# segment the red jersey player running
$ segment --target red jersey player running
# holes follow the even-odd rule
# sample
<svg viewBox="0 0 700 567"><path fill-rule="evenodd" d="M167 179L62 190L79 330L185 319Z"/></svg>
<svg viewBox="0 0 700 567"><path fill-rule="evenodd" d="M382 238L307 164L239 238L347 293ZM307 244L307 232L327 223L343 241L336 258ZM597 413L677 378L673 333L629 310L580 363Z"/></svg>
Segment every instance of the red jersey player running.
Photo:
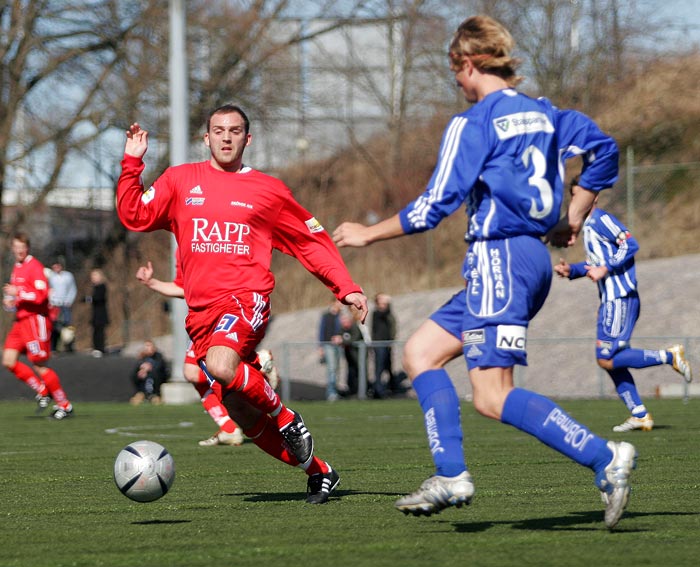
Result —
<svg viewBox="0 0 700 567"><path fill-rule="evenodd" d="M148 133L136 122L129 127L117 193L117 209L120 219L128 229L137 231L168 230L175 235L183 277L183 287L189 312L185 323L199 364L208 375L223 386L222 400L232 417L261 449L285 463L303 468L308 476L307 503L325 503L339 482L339 475L330 465L314 456L312 438L300 415L286 407L252 362L269 320L270 306L269 297L275 285L270 267L273 247L295 257L342 301L359 309L363 322L367 314L367 300L358 284L354 283L330 237L317 220L294 199L290 190L281 181L243 165L243 154L251 139L249 120L241 108L226 104L209 115L204 142L212 154L208 161L170 167L145 192L141 179L144 168L143 157L148 149Z"/></svg>
<svg viewBox="0 0 700 567"><path fill-rule="evenodd" d="M222 387L220 383L214 382L210 384L205 374L199 367L190 341L187 348L183 368L183 374L186 380L191 383L197 392L206 411L219 427L219 431L210 437L199 442L199 446L234 445L241 445L244 439L240 428L230 417L225 407L221 402L222 392ZM184 291L182 287L182 275L179 262L176 262L176 272L175 279L170 282L161 281L153 277L154 272L152 264L149 260L146 266L140 266L136 274L136 278L150 289L167 297L184 298ZM257 350L257 359L254 365L260 370L275 391L279 380L272 354L268 349Z"/></svg>
<svg viewBox="0 0 700 567"><path fill-rule="evenodd" d="M17 233L12 236L11 247L15 260L10 282L3 287L3 307L9 311L15 311L15 319L5 341L2 362L3 366L36 392L39 413L47 408L52 398L56 404L51 417L60 420L73 415L73 409L63 389L58 376L55 371L46 365L50 355L50 341L52 326L49 316L48 292L49 288L43 265L29 253L30 241L25 233ZM25 354L34 367L34 371L27 365L19 361L20 354Z"/></svg>

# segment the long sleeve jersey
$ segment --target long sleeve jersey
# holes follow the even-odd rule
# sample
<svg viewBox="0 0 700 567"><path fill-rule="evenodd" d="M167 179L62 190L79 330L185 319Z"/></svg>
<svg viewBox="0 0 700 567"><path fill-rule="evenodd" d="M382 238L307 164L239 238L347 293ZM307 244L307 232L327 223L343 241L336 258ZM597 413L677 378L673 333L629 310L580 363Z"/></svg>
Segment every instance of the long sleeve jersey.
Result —
<svg viewBox="0 0 700 567"><path fill-rule="evenodd" d="M608 274L602 279L597 282L601 302L623 297L636 292L637 287L635 261L634 256L639 249L638 243L623 224L614 215L596 207L586 219L583 229L584 243L587 261L571 264L569 279L574 279L585 276L587 272L584 266L607 266Z"/></svg>
<svg viewBox="0 0 700 567"><path fill-rule="evenodd" d="M21 319L33 314L48 316L48 303L49 287L47 278L44 271L44 266L34 256L28 255L22 263L15 263L11 274L10 283L18 288L18 293L15 300L16 314L16 319Z"/></svg>
<svg viewBox="0 0 700 567"><path fill-rule="evenodd" d="M145 193L141 177L144 165L141 159L125 154L117 189L117 212L122 223L130 230L139 231L168 230L174 234L178 245L178 257L183 276L183 286L188 307L196 311L239 292L254 291L268 297L274 287L274 277L270 268L273 247L296 258L340 299L353 292L361 292L360 286L354 283L333 241L317 220L294 199L290 190L280 180L247 167L236 173L218 171L208 161L169 167Z"/></svg>
<svg viewBox="0 0 700 567"><path fill-rule="evenodd" d="M613 186L618 176L618 149L614 140L602 132L590 118L576 111L556 109L546 98L533 99L512 89L505 89L490 94L466 111L453 117L443 135L437 165L425 192L401 211L399 215L404 233L419 232L433 228L465 202L468 224L465 238L469 241L506 238L522 235L542 237L558 222L563 196L564 160L580 155L584 163L579 185L595 192Z"/></svg>

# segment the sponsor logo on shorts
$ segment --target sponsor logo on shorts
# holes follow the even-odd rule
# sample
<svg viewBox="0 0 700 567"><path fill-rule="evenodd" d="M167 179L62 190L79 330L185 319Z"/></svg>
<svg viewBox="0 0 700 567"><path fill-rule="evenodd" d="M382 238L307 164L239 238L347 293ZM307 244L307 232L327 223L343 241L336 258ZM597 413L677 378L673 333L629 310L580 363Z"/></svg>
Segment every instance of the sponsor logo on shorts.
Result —
<svg viewBox="0 0 700 567"><path fill-rule="evenodd" d="M464 346L475 344L481 344L485 343L485 333L484 329L476 329L472 330L467 330L462 332L462 340Z"/></svg>
<svg viewBox="0 0 700 567"><path fill-rule="evenodd" d="M231 332L226 335L226 338L235 342L238 342L238 337L236 332Z"/></svg>
<svg viewBox="0 0 700 567"><path fill-rule="evenodd" d="M509 325L499 325L497 328L497 348L505 350L524 351L526 350L526 340L527 328L523 326Z"/></svg>

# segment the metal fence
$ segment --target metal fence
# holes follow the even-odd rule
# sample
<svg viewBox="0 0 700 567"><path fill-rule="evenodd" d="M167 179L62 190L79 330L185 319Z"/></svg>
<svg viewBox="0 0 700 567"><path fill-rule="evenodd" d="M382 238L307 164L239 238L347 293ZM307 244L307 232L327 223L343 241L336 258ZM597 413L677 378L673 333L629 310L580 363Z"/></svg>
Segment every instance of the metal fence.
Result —
<svg viewBox="0 0 700 567"><path fill-rule="evenodd" d="M613 383L607 373L598 366L595 359L595 337L552 337L528 339L528 367L516 366L514 380L516 386L533 390L552 398L585 399L617 398ZM291 396L291 383L295 381L317 386L321 396L326 386L326 369L319 361L317 342L283 342L275 352L275 358L281 377L281 397L287 401ZM667 396L688 399L696 394L695 389L698 385L690 385L668 364L648 368L631 370L639 391L643 398ZM401 370L401 353L404 342L379 341L369 344L362 342L354 343L360 350L358 399L367 398L367 388L374 380L373 346L392 346L393 371ZM700 352L700 337L658 336L634 338L634 348L657 350L679 343L684 345L696 374L699 366L692 353ZM447 369L461 398L471 400L471 389L464 360L460 357L448 364ZM346 386L347 365L342 359L338 374L338 387Z"/></svg>
<svg viewBox="0 0 700 567"><path fill-rule="evenodd" d="M675 163L646 165L636 163L634 149L630 146L625 149L625 161L621 168L617 192L608 192L605 196L607 201L604 207L623 219L633 235L644 227L652 229L656 238L662 238L666 235L667 240L660 243L663 249L674 251L670 239L674 236L672 231L665 231L664 226L673 226L675 209L668 206L676 196L691 192L692 187L697 186L700 175L700 162ZM624 197L620 198L623 193L620 189L624 189ZM694 219L700 223L700 218ZM696 212L696 217L700 214Z"/></svg>

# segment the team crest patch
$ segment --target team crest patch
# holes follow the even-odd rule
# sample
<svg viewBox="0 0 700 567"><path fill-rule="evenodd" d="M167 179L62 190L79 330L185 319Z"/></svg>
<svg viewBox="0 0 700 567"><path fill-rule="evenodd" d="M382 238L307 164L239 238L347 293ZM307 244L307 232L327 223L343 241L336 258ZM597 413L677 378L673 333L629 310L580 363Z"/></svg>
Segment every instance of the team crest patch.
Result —
<svg viewBox="0 0 700 567"><path fill-rule="evenodd" d="M320 224L318 220L313 217L309 219L304 222L311 233L315 233L322 232L324 229L322 225Z"/></svg>
<svg viewBox="0 0 700 567"><path fill-rule="evenodd" d="M142 194L141 199L141 200L143 204L147 204L151 202L155 197L155 188L152 186Z"/></svg>

